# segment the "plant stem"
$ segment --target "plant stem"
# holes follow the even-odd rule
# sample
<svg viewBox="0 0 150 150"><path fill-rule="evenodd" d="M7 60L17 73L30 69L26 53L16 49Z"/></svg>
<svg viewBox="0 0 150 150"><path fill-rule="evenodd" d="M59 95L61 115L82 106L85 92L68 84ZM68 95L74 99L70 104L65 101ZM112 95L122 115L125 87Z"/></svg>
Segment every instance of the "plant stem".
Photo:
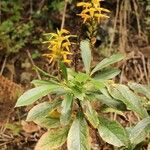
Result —
<svg viewBox="0 0 150 150"><path fill-rule="evenodd" d="M29 51L30 50L26 50L26 52L31 63L33 67L37 66L35 65L31 55ZM35 69L38 79L41 80L41 77L37 69L36 71Z"/></svg>
<svg viewBox="0 0 150 150"><path fill-rule="evenodd" d="M6 64L7 58L9 56L6 55L3 62L0 72L0 75L2 75Z"/></svg>
<svg viewBox="0 0 150 150"><path fill-rule="evenodd" d="M68 0L65 0L65 4L62 17L61 29L65 28L64 27L65 22L65 18L67 6Z"/></svg>
<svg viewBox="0 0 150 150"><path fill-rule="evenodd" d="M31 63L33 67L36 67L36 65L35 65L31 55L29 51L30 50L26 50L26 52ZM38 70L36 69L35 69L37 76L39 80L43 80L42 79ZM49 94L47 96L49 100L50 102L51 100L51 98Z"/></svg>

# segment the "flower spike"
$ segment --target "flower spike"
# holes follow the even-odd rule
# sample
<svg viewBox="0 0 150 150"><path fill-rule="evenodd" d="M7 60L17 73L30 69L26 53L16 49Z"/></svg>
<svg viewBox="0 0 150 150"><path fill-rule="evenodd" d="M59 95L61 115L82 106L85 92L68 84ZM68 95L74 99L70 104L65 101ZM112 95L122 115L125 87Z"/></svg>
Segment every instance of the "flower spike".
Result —
<svg viewBox="0 0 150 150"><path fill-rule="evenodd" d="M50 36L48 40L48 41L43 42L43 43L47 43L48 45L48 49L51 51L49 52L51 53L42 55L46 57L49 59L50 59L50 64L53 61L61 61L66 63L70 63L72 61L68 59L68 55L69 55L73 54L69 51L71 51L70 49L70 45L71 47L72 42L70 42L69 38L71 37L75 37L75 35L70 35L70 32L68 30L64 29L58 30L57 28L57 33L52 33L46 34Z"/></svg>
<svg viewBox="0 0 150 150"><path fill-rule="evenodd" d="M83 9L81 13L76 15L80 16L83 20L83 23L89 22L90 21L95 20L99 23L101 19L109 18L106 13L107 13L111 12L107 9L101 7L100 4L101 0L91 0L91 2L81 2L77 3L77 7L83 7Z"/></svg>

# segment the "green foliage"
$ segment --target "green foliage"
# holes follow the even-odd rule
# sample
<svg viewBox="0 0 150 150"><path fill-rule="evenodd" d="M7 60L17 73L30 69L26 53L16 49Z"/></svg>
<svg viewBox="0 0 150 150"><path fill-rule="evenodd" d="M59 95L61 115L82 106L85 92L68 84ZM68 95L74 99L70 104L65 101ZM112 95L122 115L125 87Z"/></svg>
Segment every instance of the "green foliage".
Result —
<svg viewBox="0 0 150 150"><path fill-rule="evenodd" d="M10 130L12 133L12 134L16 136L19 135L19 134L21 131L22 130L21 125L20 125L16 123L11 124L13 123L7 123L5 126L5 128Z"/></svg>
<svg viewBox="0 0 150 150"><path fill-rule="evenodd" d="M147 117L148 115L147 111L142 107L142 104L140 100L140 97L138 96L130 90L127 86L119 84L115 84L111 85L109 84L107 85L108 89L108 90L112 97L114 97L114 98L119 100L126 104L126 105L130 110L134 111L138 114L139 114L140 117L143 118Z"/></svg>
<svg viewBox="0 0 150 150"><path fill-rule="evenodd" d="M104 140L109 143L118 147L125 146L125 147L129 147L130 144L128 143L130 142L129 139L127 131L118 123L114 121L111 121L101 117L99 117L99 125L98 129L99 133L103 140Z"/></svg>
<svg viewBox="0 0 150 150"><path fill-rule="evenodd" d="M117 147L122 147L130 150L134 149L135 145L141 142L146 136L150 131L150 119L146 109L142 106L142 97L137 95L136 93L141 93L149 99L150 88L148 87L133 83L131 83L127 86L122 84L115 84L111 79L120 72L114 68L109 69L112 64L121 60L125 57L120 54L115 54L112 56L103 60L91 70L91 49L89 41L81 41L81 54L85 69L86 73L82 72L76 72L72 69L66 68L65 64L60 64L61 76L60 80L55 80L55 77L51 76L49 81L36 80L32 82L36 87L24 93L18 100L16 106L26 106L33 103L40 98L48 94L54 94L56 95L52 101L53 102L47 102L41 103L33 107L28 114L27 119L28 121L32 121L43 127L47 128L48 130L41 138L36 146L36 150L44 150L58 148L67 141L68 150L90 150L91 148L90 140L89 125L98 130L99 133L103 140ZM112 121L104 117L104 112L113 112L120 115L124 116L123 112L129 110L133 111L138 115L141 120L136 126L130 129L124 128L121 124L116 121ZM55 111L57 112L57 116L55 117L51 115ZM92 104L97 103L96 107ZM140 139L135 142L138 137ZM104 111L104 107L106 111Z"/></svg>
<svg viewBox="0 0 150 150"><path fill-rule="evenodd" d="M124 57L122 54L116 54L112 55L110 58L106 58L103 60L98 64L96 66L91 72L91 75L98 71L103 69L104 68L109 66L110 65L122 60Z"/></svg>
<svg viewBox="0 0 150 150"><path fill-rule="evenodd" d="M89 134L89 129L86 121L85 118L84 119L82 112L81 115L79 111L79 114L78 114L76 119L73 122L68 134L67 142L67 146L69 150L89 150L91 149L90 144L89 137L90 139Z"/></svg>
<svg viewBox="0 0 150 150"><path fill-rule="evenodd" d="M67 68L66 68L64 63L62 62L60 62L59 66L60 64L60 71L61 71L64 78L66 81L68 79L67 72Z"/></svg>
<svg viewBox="0 0 150 150"><path fill-rule="evenodd" d="M26 106L31 104L37 100L43 97L44 96L45 96L50 93L57 93L57 94L62 91L63 91L63 88L57 85L53 84L49 85L45 85L34 88L26 92L19 98L17 104L16 102L16 107L21 106Z"/></svg>
<svg viewBox="0 0 150 150"><path fill-rule="evenodd" d="M35 150L44 150L55 149L59 147L64 144L67 138L68 132L68 127L64 128L62 128L54 130L50 130L45 133L38 142L35 148Z"/></svg>
<svg viewBox="0 0 150 150"><path fill-rule="evenodd" d="M71 111L72 107L73 101L73 95L68 93L69 94L66 94L62 103L62 106L60 107L62 107L60 120L62 124L63 125L67 125L69 122L70 121L72 112L71 113L72 109Z"/></svg>
<svg viewBox="0 0 150 150"><path fill-rule="evenodd" d="M82 58L85 68L87 74L89 74L90 70L91 60L91 54L90 45L89 41L85 40L83 42L82 40L80 46Z"/></svg>
<svg viewBox="0 0 150 150"><path fill-rule="evenodd" d="M145 95L149 100L150 98L150 87L139 84L135 83L128 83L128 85L131 89L137 93L141 93L139 94L145 93Z"/></svg>
<svg viewBox="0 0 150 150"><path fill-rule="evenodd" d="M20 3L16 2L6 1L2 1L1 7L2 11L2 14L10 14L9 17L8 16L5 20L4 19L0 25L0 49L1 49L7 54L19 52L19 50L25 46L29 41L29 38L32 32L31 33L33 26L33 22L31 21L25 22L25 23L20 21L21 19L21 14L22 6Z"/></svg>
<svg viewBox="0 0 150 150"><path fill-rule="evenodd" d="M41 116L43 118L47 117L47 114L55 109L59 106L61 101L57 100L58 101L53 101L52 103L44 102L39 104L35 106L30 110L28 114L27 121L32 121L39 120Z"/></svg>
<svg viewBox="0 0 150 150"><path fill-rule="evenodd" d="M104 80L108 80L113 78L119 74L120 72L120 70L112 68L108 68L108 69L103 70L93 78L96 80L103 81Z"/></svg>
<svg viewBox="0 0 150 150"><path fill-rule="evenodd" d="M144 140L145 138L148 134L149 132L150 134L150 117L146 117L148 118L145 118L139 122L138 123L137 125L129 130L129 134L130 140L133 145L134 146L135 146Z"/></svg>
<svg viewBox="0 0 150 150"><path fill-rule="evenodd" d="M50 4L49 6L51 10L52 9L55 11L59 11L59 12L63 11L65 3L65 1L63 0L53 0ZM73 2L71 1L73 0L68 0L69 3Z"/></svg>
<svg viewBox="0 0 150 150"><path fill-rule="evenodd" d="M50 8L51 8L55 11L62 11L64 7L65 3L63 0L55 0L51 2Z"/></svg>
<svg viewBox="0 0 150 150"><path fill-rule="evenodd" d="M84 107L86 108L85 113L85 115L94 128L97 128L99 124L98 114L92 107L89 101L87 101Z"/></svg>

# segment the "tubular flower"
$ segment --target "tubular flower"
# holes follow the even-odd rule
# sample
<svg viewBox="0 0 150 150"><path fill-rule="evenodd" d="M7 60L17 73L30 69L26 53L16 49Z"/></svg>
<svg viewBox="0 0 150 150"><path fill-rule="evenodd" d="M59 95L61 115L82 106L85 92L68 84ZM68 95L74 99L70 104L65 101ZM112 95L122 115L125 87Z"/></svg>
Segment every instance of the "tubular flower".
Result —
<svg viewBox="0 0 150 150"><path fill-rule="evenodd" d="M70 51L70 47L72 43L69 40L70 37L75 37L74 35L70 35L70 32L64 29L59 30L61 31L57 30L57 33L49 33L45 35L49 35L49 37L47 41L46 41L42 43L47 43L48 45L48 49L51 51L49 52L51 53L42 55L50 59L50 64L53 61L61 61L66 63L70 63L71 61L68 57L68 55L72 55L72 53Z"/></svg>
<svg viewBox="0 0 150 150"><path fill-rule="evenodd" d="M101 0L91 0L91 2L81 2L77 3L77 7L83 7L83 9L81 13L76 15L80 16L83 20L83 24L84 23L88 21L95 20L99 22L97 23L99 23L101 19L110 18L105 14L111 11L108 11L110 10L101 7L100 4Z"/></svg>

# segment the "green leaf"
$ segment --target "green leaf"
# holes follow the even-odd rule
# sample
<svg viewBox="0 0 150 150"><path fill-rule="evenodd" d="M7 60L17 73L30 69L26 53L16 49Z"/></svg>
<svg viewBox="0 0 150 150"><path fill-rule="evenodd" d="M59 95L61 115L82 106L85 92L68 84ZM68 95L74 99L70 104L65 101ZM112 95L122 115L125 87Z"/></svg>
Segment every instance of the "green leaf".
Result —
<svg viewBox="0 0 150 150"><path fill-rule="evenodd" d="M76 72L72 69L71 68L67 68L68 78L68 80L73 80L77 73L78 72Z"/></svg>
<svg viewBox="0 0 150 150"><path fill-rule="evenodd" d="M22 126L20 124L16 123L6 123L5 126L5 128L10 130L14 137L15 136L19 136L19 135L22 130Z"/></svg>
<svg viewBox="0 0 150 150"><path fill-rule="evenodd" d="M147 112L143 107L140 101L140 98L131 91L127 86L119 84L109 84L107 85L109 93L116 99L120 100L124 103L125 103L128 108L133 111L134 111L139 114L141 118L144 118L148 116Z"/></svg>
<svg viewBox="0 0 150 150"><path fill-rule="evenodd" d="M79 89L76 85L76 87L72 87L71 89L72 91L71 92L73 93L74 97L80 100L84 100L85 96L86 96L83 90L82 92L82 89Z"/></svg>
<svg viewBox="0 0 150 150"><path fill-rule="evenodd" d="M45 117L39 116L39 118L34 120L33 122L44 128L50 129L55 128L61 127L60 118L53 118L49 116L43 116Z"/></svg>
<svg viewBox="0 0 150 150"><path fill-rule="evenodd" d="M91 82L97 90L103 89L105 86L104 82L103 81L99 81L92 79ZM88 81L88 83L89 83L89 82Z"/></svg>
<svg viewBox="0 0 150 150"><path fill-rule="evenodd" d="M107 106L121 110L126 110L126 108L125 104L120 101L119 101L115 99L110 96L109 96L102 94L95 94L95 98L101 101L102 103L107 105Z"/></svg>
<svg viewBox="0 0 150 150"><path fill-rule="evenodd" d="M89 135L89 131L88 126L86 121L81 114L81 116L78 115L76 119L74 121L69 131L68 137L67 140L67 144L68 150L91 150L91 148L89 138L90 138Z"/></svg>
<svg viewBox="0 0 150 150"><path fill-rule="evenodd" d="M9 32L13 29L14 25L13 21L9 20L5 20L7 21L3 21L0 26L0 30L3 34L4 31L6 35L8 31Z"/></svg>
<svg viewBox="0 0 150 150"><path fill-rule="evenodd" d="M59 84L57 82L52 80L48 81L44 80L33 80L31 83L35 85L36 87L46 85L54 85Z"/></svg>
<svg viewBox="0 0 150 150"><path fill-rule="evenodd" d="M129 133L131 143L135 144L135 145L143 141L148 134L149 132L150 134L150 117L146 117L148 118L145 118L139 122L138 123L135 127L130 130L130 135Z"/></svg>
<svg viewBox="0 0 150 150"><path fill-rule="evenodd" d="M128 86L133 90L138 93L142 93L140 94L146 95L146 96L150 101L150 87L143 85L135 83L130 83L132 82L128 83Z"/></svg>
<svg viewBox="0 0 150 150"><path fill-rule="evenodd" d="M58 107L59 105L60 107L61 102L60 100L56 100L50 103L48 102L44 102L37 105L32 108L29 112L26 120L28 121L32 121L39 125L39 126L47 128L55 128L60 126L60 119L58 118L50 118L52 117L48 116L48 113L52 111Z"/></svg>
<svg viewBox="0 0 150 150"><path fill-rule="evenodd" d="M123 58L124 60L124 55L123 55L119 53L117 54L115 54L111 56L108 58L103 59L98 65L97 63L97 65L92 71L90 75L92 75L96 72L104 68L109 66L110 65L122 60Z"/></svg>
<svg viewBox="0 0 150 150"><path fill-rule="evenodd" d="M60 70L62 74L62 76L63 76L65 80L69 80L68 79L67 69L64 63L63 62L59 62Z"/></svg>
<svg viewBox="0 0 150 150"><path fill-rule="evenodd" d="M102 71L94 77L95 80L99 80L99 81L111 79L118 75L120 72L120 70L111 68L103 71Z"/></svg>
<svg viewBox="0 0 150 150"><path fill-rule="evenodd" d="M126 117L122 111L112 108L106 107L102 109L102 112L105 113L114 113L118 115L123 116L125 119Z"/></svg>
<svg viewBox="0 0 150 150"><path fill-rule="evenodd" d="M16 105L14 106L17 107L22 106L26 106L31 104L44 96L45 96L50 93L57 93L63 90L60 86L56 85L45 85L41 86L31 89L26 92L21 96L20 97L17 101Z"/></svg>
<svg viewBox="0 0 150 150"><path fill-rule="evenodd" d="M75 81L76 81L80 83L85 83L89 78L89 76L87 74L83 73L78 73L75 77Z"/></svg>
<svg viewBox="0 0 150 150"><path fill-rule="evenodd" d="M87 103L83 103L87 106L84 107L86 107L86 111L85 114L90 123L92 124L94 128L97 128L99 124L98 114L97 113L92 107L89 101L85 102Z"/></svg>
<svg viewBox="0 0 150 150"><path fill-rule="evenodd" d="M67 94L64 98L64 99L62 103L62 109L60 118L60 122L64 125L67 125L69 122L71 118L71 112L72 108L73 96L72 94Z"/></svg>
<svg viewBox="0 0 150 150"><path fill-rule="evenodd" d="M129 140L128 135L125 129L117 122L108 120L104 118L100 117L99 118L99 124L98 131L103 140L110 144L111 144L118 147L124 146L128 147L129 143Z"/></svg>
<svg viewBox="0 0 150 150"><path fill-rule="evenodd" d="M91 54L90 42L87 40L83 40L83 42L82 40L80 44L81 54L82 58L87 75L88 74L90 73L91 59L92 59Z"/></svg>
<svg viewBox="0 0 150 150"><path fill-rule="evenodd" d="M58 81L58 78L54 76L51 75L43 70L36 66L34 66L34 69L38 71L43 75L54 79Z"/></svg>
<svg viewBox="0 0 150 150"><path fill-rule="evenodd" d="M102 102L102 103L107 105L108 106L112 108L115 108L121 110L125 110L126 108L124 104L120 101L119 103L119 101L114 99L110 97L108 97L102 94L98 95L97 93L96 98Z"/></svg>
<svg viewBox="0 0 150 150"><path fill-rule="evenodd" d="M58 148L62 146L65 142L67 138L68 132L68 127L63 127L65 128L60 128L56 130L50 130L48 131L44 134L42 136L38 142L35 148L35 150L50 150Z"/></svg>
<svg viewBox="0 0 150 150"><path fill-rule="evenodd" d="M27 121L34 121L39 119L43 117L46 117L48 114L50 112L56 108L61 104L61 101L60 100L57 100L53 101L51 103L47 102L44 102L37 105L32 108L29 112L27 117Z"/></svg>

